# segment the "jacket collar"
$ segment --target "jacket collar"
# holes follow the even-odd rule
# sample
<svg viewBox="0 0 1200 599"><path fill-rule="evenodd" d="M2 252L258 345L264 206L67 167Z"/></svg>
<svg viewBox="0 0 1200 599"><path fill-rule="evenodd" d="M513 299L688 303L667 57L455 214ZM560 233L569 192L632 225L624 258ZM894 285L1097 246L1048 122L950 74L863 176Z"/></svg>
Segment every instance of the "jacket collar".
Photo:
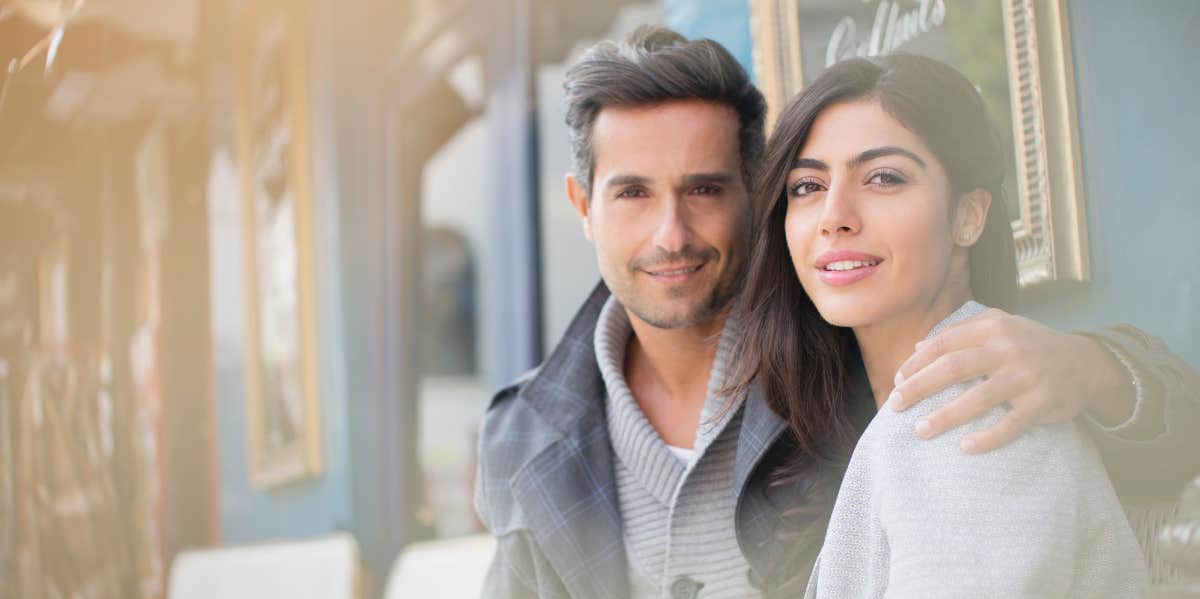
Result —
<svg viewBox="0 0 1200 599"><path fill-rule="evenodd" d="M568 327L559 343L539 368L537 373L519 393L548 423L560 433L568 436L578 431L580 427L594 425L597 421L603 424L605 387L595 358L594 345L594 332L602 309L610 293L602 281L593 290Z"/></svg>

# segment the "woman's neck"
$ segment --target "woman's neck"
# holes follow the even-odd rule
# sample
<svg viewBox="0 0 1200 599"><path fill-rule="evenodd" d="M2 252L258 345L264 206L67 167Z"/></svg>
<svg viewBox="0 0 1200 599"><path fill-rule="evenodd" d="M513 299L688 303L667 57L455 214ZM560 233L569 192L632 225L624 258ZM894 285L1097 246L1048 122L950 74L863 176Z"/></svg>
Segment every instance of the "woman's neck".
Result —
<svg viewBox="0 0 1200 599"><path fill-rule="evenodd" d="M854 328L854 333L860 349L877 408L881 408L894 387L894 378L900 366L913 354L915 344L923 340L935 326L972 298L970 289L942 293L929 304L885 320Z"/></svg>

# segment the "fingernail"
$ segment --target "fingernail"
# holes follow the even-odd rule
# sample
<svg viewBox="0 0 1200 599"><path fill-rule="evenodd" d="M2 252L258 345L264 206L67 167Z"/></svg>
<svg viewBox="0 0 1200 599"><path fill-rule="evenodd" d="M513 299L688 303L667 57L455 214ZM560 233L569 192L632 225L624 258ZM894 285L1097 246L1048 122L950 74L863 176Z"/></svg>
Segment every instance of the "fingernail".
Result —
<svg viewBox="0 0 1200 599"><path fill-rule="evenodd" d="M915 349L919 351L920 350L927 344L927 341L922 340L924 341L917 342L915 345Z"/></svg>
<svg viewBox="0 0 1200 599"><path fill-rule="evenodd" d="M894 411L900 411L902 398L898 391L894 390L890 393L886 403L885 401L887 407Z"/></svg>
<svg viewBox="0 0 1200 599"><path fill-rule="evenodd" d="M922 419L917 421L914 428L916 433L923 438L927 438L930 436L932 427L927 419Z"/></svg>
<svg viewBox="0 0 1200 599"><path fill-rule="evenodd" d="M897 371L897 372L894 378L894 385L899 386L903 383L904 377L901 371Z"/></svg>
<svg viewBox="0 0 1200 599"><path fill-rule="evenodd" d="M971 453L975 451L977 447L977 442L972 438L968 437L964 437L960 443L960 446L963 452Z"/></svg>

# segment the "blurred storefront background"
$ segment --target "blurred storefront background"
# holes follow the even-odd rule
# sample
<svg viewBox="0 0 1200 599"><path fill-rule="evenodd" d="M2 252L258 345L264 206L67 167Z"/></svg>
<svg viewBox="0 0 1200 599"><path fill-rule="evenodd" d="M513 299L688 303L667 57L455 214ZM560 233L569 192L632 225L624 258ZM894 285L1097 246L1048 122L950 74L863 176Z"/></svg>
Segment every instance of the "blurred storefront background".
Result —
<svg viewBox="0 0 1200 599"><path fill-rule="evenodd" d="M55 597L167 597L170 567L183 550L281 543L346 532L360 554L363 596L380 596L396 558L413 543L482 533L471 504L477 427L492 392L542 359L599 278L593 253L562 190L570 159L561 105L561 75L586 46L655 23L724 43L751 70L758 50L748 0L504 0L474 1L186 0L0 0L0 414L0 599ZM1188 169L1200 134L1200 82L1192 63L1200 53L1200 4L1166 0L1144 7L1115 0L1066 1L1091 280L1028 296L1021 311L1064 329L1127 321L1162 337L1192 364L1200 364L1200 212ZM834 12L837 2L805 2Z"/></svg>

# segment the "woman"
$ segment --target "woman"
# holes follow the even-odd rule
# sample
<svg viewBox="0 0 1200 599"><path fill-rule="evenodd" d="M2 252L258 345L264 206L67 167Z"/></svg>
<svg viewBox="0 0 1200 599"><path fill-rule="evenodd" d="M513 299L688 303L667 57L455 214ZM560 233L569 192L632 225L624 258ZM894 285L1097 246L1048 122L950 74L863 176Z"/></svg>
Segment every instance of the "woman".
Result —
<svg viewBox="0 0 1200 599"><path fill-rule="evenodd" d="M954 386L902 413L885 408L897 370L918 342L986 309L982 303L1007 308L1015 297L1014 253L1001 188L1006 161L990 129L982 100L969 82L953 69L925 57L895 55L874 60L856 59L833 65L784 110L767 150L756 196L767 203L753 253L745 297L747 335L742 342L743 369L735 374L734 387L760 383L770 405L790 422L798 449L788 477L811 477L839 459L856 434L856 405L880 408L853 449L806 596L813 597L1113 597L1136 596L1146 580L1141 554L1095 449L1073 423L1041 426L1000 450L979 456L963 453L955 433L924 441L915 434L923 417L965 392L970 385ZM999 408L964 429L986 429L1004 414ZM865 373L844 367L860 354ZM812 364L799 373L794 364Z"/></svg>

